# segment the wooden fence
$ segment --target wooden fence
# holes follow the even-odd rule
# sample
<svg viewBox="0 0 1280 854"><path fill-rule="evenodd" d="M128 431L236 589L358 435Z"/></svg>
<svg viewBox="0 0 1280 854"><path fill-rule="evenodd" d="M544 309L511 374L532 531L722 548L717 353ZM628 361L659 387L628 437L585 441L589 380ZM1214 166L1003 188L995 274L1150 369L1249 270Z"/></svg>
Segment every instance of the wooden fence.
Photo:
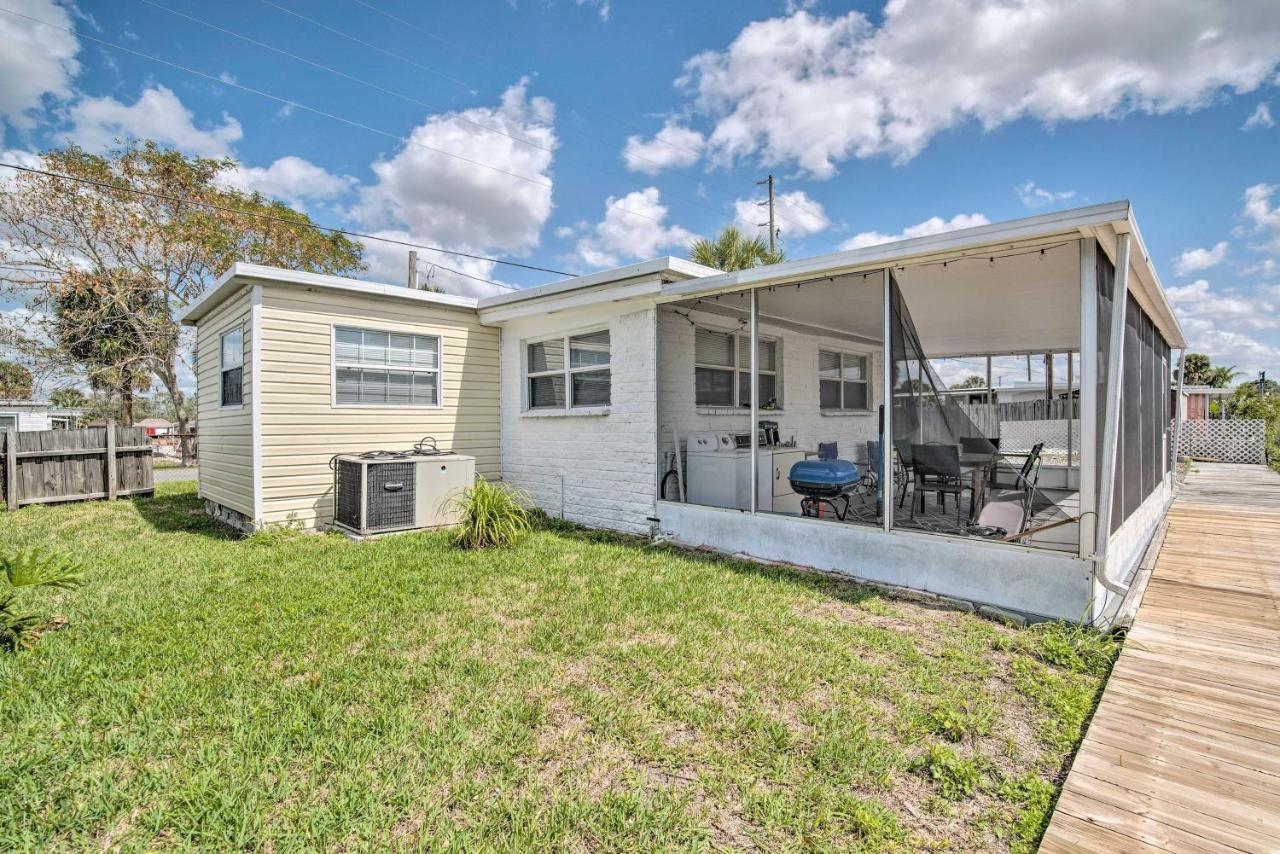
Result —
<svg viewBox="0 0 1280 854"><path fill-rule="evenodd" d="M1079 419L1079 398L1071 399L1037 399L996 404L1000 422L1011 421L1060 421Z"/></svg>
<svg viewBox="0 0 1280 854"><path fill-rule="evenodd" d="M67 430L18 432L8 430L3 436L0 490L10 511L31 504L78 501L101 498L112 499L119 497L153 493L152 448L144 427L120 427L109 421L108 426Z"/></svg>

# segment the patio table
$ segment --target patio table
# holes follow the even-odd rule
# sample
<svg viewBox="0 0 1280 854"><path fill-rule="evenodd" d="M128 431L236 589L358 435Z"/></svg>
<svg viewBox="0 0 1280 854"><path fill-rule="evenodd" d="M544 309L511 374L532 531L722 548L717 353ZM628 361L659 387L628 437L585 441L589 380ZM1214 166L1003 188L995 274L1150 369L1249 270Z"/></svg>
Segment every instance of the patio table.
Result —
<svg viewBox="0 0 1280 854"><path fill-rule="evenodd" d="M967 468L970 472L972 481L971 504L969 519L972 523L977 517L978 511L981 506L985 483L988 470L995 460L996 453L974 452L962 452L959 457L962 470Z"/></svg>

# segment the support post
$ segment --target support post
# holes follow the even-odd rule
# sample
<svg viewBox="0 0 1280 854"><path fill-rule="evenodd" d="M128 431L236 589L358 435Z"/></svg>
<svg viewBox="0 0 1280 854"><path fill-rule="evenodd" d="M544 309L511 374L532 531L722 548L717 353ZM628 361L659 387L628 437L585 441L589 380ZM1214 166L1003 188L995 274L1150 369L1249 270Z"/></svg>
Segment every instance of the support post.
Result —
<svg viewBox="0 0 1280 854"><path fill-rule="evenodd" d="M18 507L18 484L17 471L18 467L17 446L17 433L15 429L10 429L5 432L6 503L8 511L16 511Z"/></svg>
<svg viewBox="0 0 1280 854"><path fill-rule="evenodd" d="M758 420L759 410L758 353L758 290L752 289L750 299L750 425L749 438L751 451L750 458L750 512L754 515L758 510L759 470L758 466L759 458Z"/></svg>
<svg viewBox="0 0 1280 854"><path fill-rule="evenodd" d="M1100 485L1098 507L1098 525L1095 530L1094 557L1099 563L1105 559L1110 530L1110 519L1115 487L1115 472L1119 437L1120 401L1124 367L1123 354L1128 295L1127 288L1130 242L1130 234L1117 234L1115 283L1108 356L1106 398L1104 413L1102 455L1099 468Z"/></svg>
<svg viewBox="0 0 1280 854"><path fill-rule="evenodd" d="M106 458L105 475L106 479L105 492L108 500L115 500L117 496L117 486L116 423L113 419L106 422Z"/></svg>
<svg viewBox="0 0 1280 854"><path fill-rule="evenodd" d="M893 470L892 466L893 454L893 420L892 359L891 338L892 334L891 271L886 267L883 271L883 312L882 375L884 403L883 436L880 449L881 453L882 491L883 498L882 511L882 525L885 532L892 531L893 515L895 504Z"/></svg>
<svg viewBox="0 0 1280 854"><path fill-rule="evenodd" d="M1183 391L1184 387L1186 348L1180 349L1177 394L1175 401L1175 422L1173 434L1173 445L1171 457L1171 471L1176 472L1180 451L1180 434L1184 417L1183 412Z"/></svg>
<svg viewBox="0 0 1280 854"><path fill-rule="evenodd" d="M1045 378L1046 400L1051 402L1054 398L1054 387L1055 383L1054 370L1054 353L1045 353Z"/></svg>
<svg viewBox="0 0 1280 854"><path fill-rule="evenodd" d="M408 270L407 285L410 290L418 289L418 255L416 250L410 250L408 254Z"/></svg>
<svg viewBox="0 0 1280 854"><path fill-rule="evenodd" d="M1097 394L1099 349L1097 339L1098 330L1096 261L1098 249L1096 239L1090 237L1079 240L1080 308L1081 397L1080 402L1079 557L1087 560L1093 551L1094 533L1097 525L1096 506L1098 493L1097 484Z"/></svg>
<svg viewBox="0 0 1280 854"><path fill-rule="evenodd" d="M1075 459L1073 448L1074 430L1073 415L1076 411L1076 397L1074 391L1074 352L1067 351L1067 396L1066 400L1067 430L1067 467L1069 471Z"/></svg>
<svg viewBox="0 0 1280 854"><path fill-rule="evenodd" d="M987 438L997 435L998 427L996 416L994 410L994 394L992 386L993 382L992 357L988 354L985 359L985 368L987 423Z"/></svg>

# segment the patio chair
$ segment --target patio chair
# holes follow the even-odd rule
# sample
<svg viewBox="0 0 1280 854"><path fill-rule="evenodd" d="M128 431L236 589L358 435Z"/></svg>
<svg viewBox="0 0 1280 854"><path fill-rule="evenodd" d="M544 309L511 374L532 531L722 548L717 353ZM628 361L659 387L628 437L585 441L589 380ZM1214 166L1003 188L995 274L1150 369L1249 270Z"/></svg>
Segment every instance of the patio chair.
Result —
<svg viewBox="0 0 1280 854"><path fill-rule="evenodd" d="M1020 469L1009 478L1002 480L999 466L993 466L988 482L991 490L1010 489L1022 489L1029 480L1034 470L1037 474L1044 442L1033 445Z"/></svg>
<svg viewBox="0 0 1280 854"><path fill-rule="evenodd" d="M914 488L915 481L912 450L913 445L904 439L896 439L892 442L896 451L896 456L894 476L895 486L899 494L898 508L903 507L906 498L908 487Z"/></svg>
<svg viewBox="0 0 1280 854"><path fill-rule="evenodd" d="M955 496L957 508L957 526L962 524L962 495L965 490L972 492L972 485L966 482L961 469L959 447L954 445L938 444L911 445L916 488L922 513L924 509L924 498L927 492L936 492L941 507L945 512L945 496L950 494ZM913 500L912 518L914 519L916 501Z"/></svg>

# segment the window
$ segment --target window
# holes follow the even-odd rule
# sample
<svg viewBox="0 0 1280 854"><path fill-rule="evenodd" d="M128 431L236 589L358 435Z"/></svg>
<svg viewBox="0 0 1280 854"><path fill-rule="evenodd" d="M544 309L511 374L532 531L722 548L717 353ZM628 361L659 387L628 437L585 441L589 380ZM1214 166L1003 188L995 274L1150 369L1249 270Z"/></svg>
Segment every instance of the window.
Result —
<svg viewBox="0 0 1280 854"><path fill-rule="evenodd" d="M726 332L697 327L695 331L695 404L701 406L750 407L750 334L745 332ZM771 405L775 409L780 403L778 380L778 341L761 337L758 342L759 403L763 407Z"/></svg>
<svg viewBox="0 0 1280 854"><path fill-rule="evenodd" d="M819 350L819 393L821 410L848 410L865 411L870 409L871 402L869 381L870 371L869 358L864 355L857 355Z"/></svg>
<svg viewBox="0 0 1280 854"><path fill-rule="evenodd" d="M240 406L243 402L242 386L243 382L243 362L244 358L242 329L237 328L222 334L220 346L220 405L224 407Z"/></svg>
<svg viewBox="0 0 1280 854"><path fill-rule="evenodd" d="M530 410L578 408L609 406L611 399L610 337L608 329L593 332L559 337L528 343L526 368L528 387L527 405Z"/></svg>
<svg viewBox="0 0 1280 854"><path fill-rule="evenodd" d="M336 326L334 334L334 402L338 405L395 406L440 406L440 338L436 336L411 334Z"/></svg>
<svg viewBox="0 0 1280 854"><path fill-rule="evenodd" d="M10 430L17 430L18 415L14 414L0 414L0 433Z"/></svg>

